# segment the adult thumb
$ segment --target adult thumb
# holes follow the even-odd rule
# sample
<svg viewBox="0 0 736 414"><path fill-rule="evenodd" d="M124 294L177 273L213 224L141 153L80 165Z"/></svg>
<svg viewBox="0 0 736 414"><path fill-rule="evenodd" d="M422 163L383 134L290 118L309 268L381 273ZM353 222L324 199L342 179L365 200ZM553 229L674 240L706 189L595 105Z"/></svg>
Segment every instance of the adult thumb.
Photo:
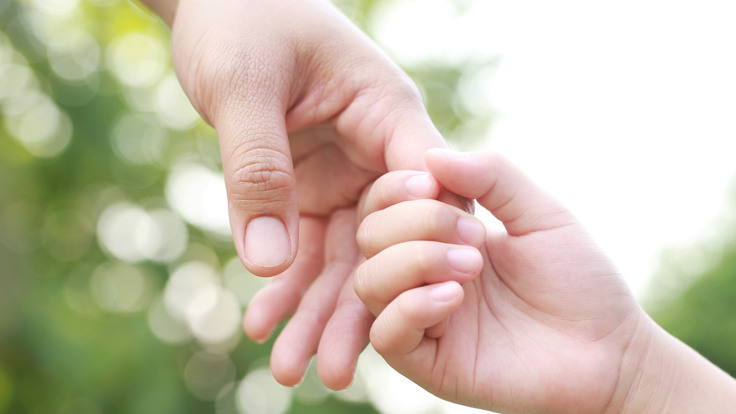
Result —
<svg viewBox="0 0 736 414"><path fill-rule="evenodd" d="M504 226L511 236L520 236L539 231L550 230L578 223L573 214L557 200L539 187L519 169L504 157L494 152L463 153L444 149L431 149L425 155L425 162L433 175L445 188L459 195L472 199L477 199L478 203L490 211Z"/></svg>
<svg viewBox="0 0 736 414"><path fill-rule="evenodd" d="M384 137L385 143L385 155L386 165L389 171L402 170L413 170L428 171L424 155L428 149L447 149L447 144L432 122L425 108L419 93L414 91L413 84L409 80L401 93L402 88L395 88L393 96L386 99L391 110L383 119L382 125L389 130ZM472 203L463 197L443 189L438 196L438 200L472 213ZM396 99L393 103L390 99Z"/></svg>
<svg viewBox="0 0 736 414"><path fill-rule="evenodd" d="M287 133L284 122L284 113L280 104L274 100L260 100L255 95L237 100L219 109L214 125L219 137L228 198L230 222L235 246L239 256L247 269L258 276L272 276L282 272L293 262L297 250L299 218L295 178Z"/></svg>

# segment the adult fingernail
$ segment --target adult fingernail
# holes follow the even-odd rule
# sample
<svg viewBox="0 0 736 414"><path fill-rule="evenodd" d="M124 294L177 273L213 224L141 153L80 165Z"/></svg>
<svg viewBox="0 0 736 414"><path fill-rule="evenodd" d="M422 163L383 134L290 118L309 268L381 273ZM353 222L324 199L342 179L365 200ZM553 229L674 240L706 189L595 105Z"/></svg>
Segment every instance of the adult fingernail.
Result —
<svg viewBox="0 0 736 414"><path fill-rule="evenodd" d="M405 184L408 193L412 196L417 198L421 198L426 197L431 194L431 192L435 184L434 180L429 174L423 173L414 176L408 179Z"/></svg>
<svg viewBox="0 0 736 414"><path fill-rule="evenodd" d="M455 270L464 273L472 273L478 271L482 265L482 257L479 251L474 248L455 248L457 249L452 249L447 252L447 259L450 266Z"/></svg>
<svg viewBox="0 0 736 414"><path fill-rule="evenodd" d="M453 300L457 297L458 293L458 289L459 285L455 282L446 282L432 286L429 295L430 299L439 302L449 302Z"/></svg>
<svg viewBox="0 0 736 414"><path fill-rule="evenodd" d="M290 254L290 243L288 234L285 226L281 220L273 217L264 216L253 219L247 224L245 235L245 250L244 255L249 262L255 265L263 267L275 267L285 262L288 258Z"/></svg>
<svg viewBox="0 0 736 414"><path fill-rule="evenodd" d="M480 221L474 218L462 217L458 219L457 226L458 235L463 242L469 245L476 246L482 245L485 237L485 227Z"/></svg>

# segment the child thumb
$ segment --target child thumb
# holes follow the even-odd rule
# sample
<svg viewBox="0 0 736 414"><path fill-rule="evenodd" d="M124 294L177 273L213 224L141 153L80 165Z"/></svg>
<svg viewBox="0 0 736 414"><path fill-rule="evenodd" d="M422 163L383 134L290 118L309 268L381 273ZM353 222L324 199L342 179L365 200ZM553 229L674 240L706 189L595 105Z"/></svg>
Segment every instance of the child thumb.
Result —
<svg viewBox="0 0 736 414"><path fill-rule="evenodd" d="M519 169L500 154L493 152L479 152L465 153L443 149L430 149L425 155L425 162L429 170L444 188L458 195L472 199L476 199L479 204L489 210L504 226L510 235L519 236L539 231L549 230L577 223L575 217L557 200L539 187Z"/></svg>

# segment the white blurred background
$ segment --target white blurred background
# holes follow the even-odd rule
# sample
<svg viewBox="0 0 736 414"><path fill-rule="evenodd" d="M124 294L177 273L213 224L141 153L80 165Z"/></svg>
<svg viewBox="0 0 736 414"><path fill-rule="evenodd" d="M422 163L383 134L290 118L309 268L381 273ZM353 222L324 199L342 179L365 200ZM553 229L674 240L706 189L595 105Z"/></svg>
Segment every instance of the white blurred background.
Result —
<svg viewBox="0 0 736 414"><path fill-rule="evenodd" d="M574 210L616 263L637 295L642 295L664 249L676 249L713 236L725 214L725 205L736 170L736 3L729 1L544 1L468 1L468 12L456 18L452 2L443 0L407 0L388 3L384 16L376 20L379 43L401 63L427 59L462 59L469 56L499 57L499 66L487 72L469 92L477 107L498 113L492 132L481 148L501 151Z"/></svg>

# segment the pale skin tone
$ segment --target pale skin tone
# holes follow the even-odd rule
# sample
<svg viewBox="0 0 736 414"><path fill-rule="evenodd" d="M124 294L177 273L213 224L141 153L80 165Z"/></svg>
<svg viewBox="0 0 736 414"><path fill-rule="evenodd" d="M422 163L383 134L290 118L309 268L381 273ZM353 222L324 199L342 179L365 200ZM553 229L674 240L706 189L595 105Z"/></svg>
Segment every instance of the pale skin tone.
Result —
<svg viewBox="0 0 736 414"><path fill-rule="evenodd" d="M429 150L425 160L431 175L399 170L382 176L368 192L359 212L364 219L358 230L358 242L367 259L358 269L355 280L356 291L376 318L369 335L373 346L392 367L431 392L449 401L505 413L727 413L736 405L736 381L657 326L637 304L619 273L571 213L501 156L489 153L463 154L445 150ZM503 223L504 230L489 231L478 239L470 223L477 219L465 212L434 200L440 183L444 188L477 201ZM439 335L435 327L445 321ZM416 200L422 191L426 199ZM424 330L433 327L432 336Z"/></svg>
<svg viewBox="0 0 736 414"><path fill-rule="evenodd" d="M354 365L367 343L372 316L353 291L351 276L358 263L359 252L355 241L356 205L364 188L383 172L400 169L424 170L422 155L427 148L446 146L443 139L430 121L417 88L409 78L327 0L141 0L172 27L172 54L177 76L192 104L218 132L229 203L229 212L235 247L244 265L257 276L279 276L250 303L244 319L245 333L255 341L266 341L279 323L292 316L273 347L270 366L276 380L287 386L299 383L312 356L316 353L318 370L324 383L332 388L345 388L352 382Z"/></svg>
<svg viewBox="0 0 736 414"><path fill-rule="evenodd" d="M221 146L235 247L246 268L261 276L280 275L250 304L244 322L245 332L256 341L266 340L279 322L294 314L274 346L271 360L274 377L286 386L298 383L311 356L316 353L320 377L330 388L345 388L352 380L354 363L366 344L373 316L354 294L352 275L360 257L354 241L355 205L366 186L387 170L424 170L422 155L426 149L445 145L432 125L412 82L326 0L283 1L279 0L142 0L172 27L172 46L175 68L186 94L205 120L217 130ZM687 348L658 332L631 302L630 296L618 281L608 287L622 290L618 303L629 316L617 331L631 333L630 344L650 344L641 352L626 351L619 365L620 379L595 386L612 390L610 402L635 412L647 412L646 396L670 389L701 390L713 405L702 404L699 412L719 412L719 396L730 396L729 379ZM516 359L531 374L524 378L525 389L514 388L507 369L488 368L488 376L509 388L493 388L491 408L515 407L524 395L528 403L549 412L561 405L548 399L553 393L579 399L586 408L601 403L600 398L582 401L585 396L572 397L568 386L554 382L555 375L571 371L588 378L597 376L583 365L560 366L541 356L538 360ZM550 309L525 309L522 298L514 299L513 290L501 288L494 294L516 302L516 313L529 319L519 337L531 341L535 332L561 342L570 339L530 317ZM421 341L439 337L437 344L453 336L457 316L422 321ZM477 376L457 377L458 393L435 389L447 398L482 406L489 402L459 386ZM670 393L669 408L683 406L687 393ZM591 321L574 324L580 332L602 334ZM431 389L431 379L405 370L401 371ZM610 335L598 341L614 348L623 346ZM692 376L667 375L671 370L657 367L676 367ZM461 290L466 297L482 298L481 289L472 293ZM386 356L400 369L400 357ZM557 292L569 296L586 286L580 283L573 292ZM452 294L449 308L461 306ZM480 337L482 331L466 331L466 335ZM482 275L464 285L477 286ZM635 370L643 360L650 369ZM373 336L383 322L378 317ZM584 357L608 359L594 353ZM661 354L645 351L662 348ZM380 334L375 343L381 350Z"/></svg>

